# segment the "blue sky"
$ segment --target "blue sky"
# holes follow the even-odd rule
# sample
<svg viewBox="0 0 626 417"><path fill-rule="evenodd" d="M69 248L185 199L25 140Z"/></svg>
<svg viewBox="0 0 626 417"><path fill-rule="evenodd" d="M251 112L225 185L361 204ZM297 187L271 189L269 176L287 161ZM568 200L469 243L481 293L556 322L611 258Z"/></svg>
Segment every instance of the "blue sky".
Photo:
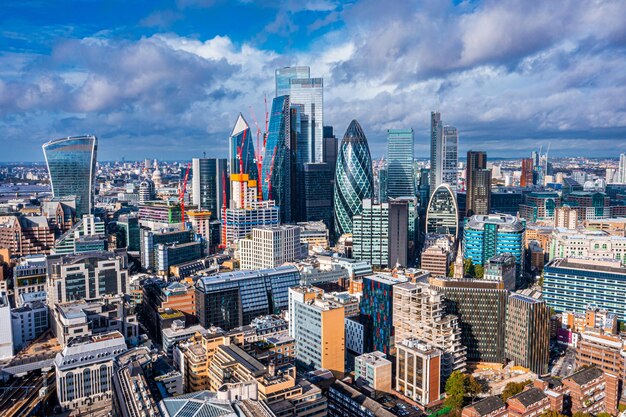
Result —
<svg viewBox="0 0 626 417"><path fill-rule="evenodd" d="M341 137L352 118L362 123L375 158L385 152L385 129L411 127L416 131L416 157L427 157L429 111L440 110L445 123L459 127L461 150L484 150L494 157L520 156L551 142L551 155L615 156L626 151L626 5L621 0L500 0L447 2L443 0L348 1L320 0L280 1L276 0L68 1L7 0L0 3L0 161L42 160L41 143L53 138L92 132L100 138L99 159L188 159L198 155L226 156L226 138L240 111L253 124L253 112L262 124L264 94L272 99L274 69L286 65L311 65L312 75L325 77L325 121Z"/></svg>

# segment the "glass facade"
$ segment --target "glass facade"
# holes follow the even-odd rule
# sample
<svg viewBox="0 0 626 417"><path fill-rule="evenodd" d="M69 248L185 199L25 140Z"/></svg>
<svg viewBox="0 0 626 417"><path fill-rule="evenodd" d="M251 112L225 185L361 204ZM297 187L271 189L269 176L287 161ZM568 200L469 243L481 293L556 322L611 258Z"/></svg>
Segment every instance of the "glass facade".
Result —
<svg viewBox="0 0 626 417"><path fill-rule="evenodd" d="M355 214L359 214L362 209L362 199L373 198L373 178L371 157L366 137L359 123L354 119L349 126L343 138L340 146L335 175L334 203L335 219L335 229L337 236L352 232L352 219Z"/></svg>
<svg viewBox="0 0 626 417"><path fill-rule="evenodd" d="M214 220L221 217L221 209L224 203L223 198L223 185L226 181L226 164L226 159L206 158L194 158L192 161L192 190L193 204L196 205L198 210L207 210L211 212L211 219ZM256 166L254 166L254 171L256 174Z"/></svg>
<svg viewBox="0 0 626 417"><path fill-rule="evenodd" d="M504 254L512 254L516 260L516 286L520 287L524 269L524 263L525 221L508 215L477 215L465 220L463 240L463 255L466 260L471 258L474 265L486 265L487 261L494 256Z"/></svg>
<svg viewBox="0 0 626 417"><path fill-rule="evenodd" d="M367 276L363 278L363 294L360 305L361 317L361 321L365 326L365 341L366 351L369 352L377 350L386 354L390 354L393 341L393 286L403 281L384 277L374 276Z"/></svg>
<svg viewBox="0 0 626 417"><path fill-rule="evenodd" d="M250 179L254 180L258 180L258 168L256 164L255 150L252 135L249 126L241 114L239 115L229 139L229 164L230 174L244 173L248 174ZM241 150L241 159L238 151ZM243 168L243 172L239 171Z"/></svg>
<svg viewBox="0 0 626 417"><path fill-rule="evenodd" d="M299 284L300 274L295 266L284 266L279 268L251 271L240 271L199 278L196 282L196 311L201 325L205 327L218 326L226 330L241 326L250 324L255 317L277 313L287 308L289 303L288 288Z"/></svg>
<svg viewBox="0 0 626 417"><path fill-rule="evenodd" d="M388 162L387 169L388 173L387 177L386 194L387 198L407 197L411 197L415 196L415 186L413 165L414 151L414 133L413 129L391 129L387 131L387 156Z"/></svg>
<svg viewBox="0 0 626 417"><path fill-rule="evenodd" d="M442 157L442 175L441 177L442 183L447 183L455 191L457 190L458 176L458 132L457 128L450 126L446 126L443 128Z"/></svg>
<svg viewBox="0 0 626 417"><path fill-rule="evenodd" d="M571 311L583 314L588 306L596 306L617 314L619 320L626 320L626 272L626 268L620 267L604 267L600 265L593 265L599 261L588 261L587 265L576 264L576 260L557 259L545 266L544 271L543 299L547 302L548 306L553 308L558 312Z"/></svg>
<svg viewBox="0 0 626 417"><path fill-rule="evenodd" d="M441 163L443 132L443 124L441 120L441 116L439 112L431 112L430 144L430 172L429 174L430 178L429 182L431 190L435 190L442 182L442 170Z"/></svg>
<svg viewBox="0 0 626 417"><path fill-rule="evenodd" d="M306 66L298 66L294 67L286 67L275 70L275 81L276 85L275 96L278 97L284 95L289 95L291 87L290 86L292 79L305 79L310 78L310 67Z"/></svg>
<svg viewBox="0 0 626 417"><path fill-rule="evenodd" d="M79 219L86 214L90 214L93 209L94 186L97 152L97 138L93 136L80 136L59 139L51 141L43 145L43 151L49 173L52 192L55 198L72 196L76 197L76 215Z"/></svg>
<svg viewBox="0 0 626 417"><path fill-rule="evenodd" d="M456 237L458 232L458 208L454 192L448 184L441 184L434 192L431 197L428 206L426 214L426 233L437 234L444 234L451 235Z"/></svg>
<svg viewBox="0 0 626 417"><path fill-rule="evenodd" d="M299 189L298 194L300 205L299 216L299 221L323 221L329 230L332 230L333 220L333 193L334 167L327 163L308 163L303 165L304 170L299 174L303 183L304 189Z"/></svg>
<svg viewBox="0 0 626 417"><path fill-rule="evenodd" d="M291 193L292 189L291 142L291 132L290 101L289 96L279 96L273 100L269 123L268 134L262 170L262 191L264 200L274 200L279 207L282 222L287 223L291 221Z"/></svg>

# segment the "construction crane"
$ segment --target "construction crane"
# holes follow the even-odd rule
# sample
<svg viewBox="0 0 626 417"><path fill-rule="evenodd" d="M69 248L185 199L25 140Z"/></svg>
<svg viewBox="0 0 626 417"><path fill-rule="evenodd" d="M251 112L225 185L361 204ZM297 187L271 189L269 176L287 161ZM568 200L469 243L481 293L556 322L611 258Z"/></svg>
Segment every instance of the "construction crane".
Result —
<svg viewBox="0 0 626 417"><path fill-rule="evenodd" d="M277 152L278 147L277 145L274 149L274 150L269 170L267 175L265 179L265 183L266 181L268 185L268 194L267 199L270 200L272 199L272 176L274 168L275 157Z"/></svg>
<svg viewBox="0 0 626 417"><path fill-rule="evenodd" d="M185 230L185 196L187 185L191 163L188 163L185 174L182 186L179 190L179 202L181 210L181 214L182 230Z"/></svg>

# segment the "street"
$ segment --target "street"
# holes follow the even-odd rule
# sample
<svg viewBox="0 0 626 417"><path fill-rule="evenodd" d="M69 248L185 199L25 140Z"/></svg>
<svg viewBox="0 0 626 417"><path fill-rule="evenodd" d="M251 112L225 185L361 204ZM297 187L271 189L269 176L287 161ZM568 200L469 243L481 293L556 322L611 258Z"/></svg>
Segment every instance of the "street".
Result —
<svg viewBox="0 0 626 417"><path fill-rule="evenodd" d="M576 367L575 362L576 354L576 350L572 347L567 347L567 349L564 356L559 357L554 363L551 372L552 376L565 377L571 375L574 371Z"/></svg>

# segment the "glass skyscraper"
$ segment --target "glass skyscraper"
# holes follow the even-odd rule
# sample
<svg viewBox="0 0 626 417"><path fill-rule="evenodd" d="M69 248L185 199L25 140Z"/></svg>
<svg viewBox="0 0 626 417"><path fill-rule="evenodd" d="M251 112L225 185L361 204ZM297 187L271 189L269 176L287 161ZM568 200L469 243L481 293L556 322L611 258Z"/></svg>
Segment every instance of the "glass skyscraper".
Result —
<svg viewBox="0 0 626 417"><path fill-rule="evenodd" d="M415 196L415 188L413 163L414 153L414 133L413 129L391 129L387 131L388 136L387 149L388 164L387 169L388 173L387 178L387 190L386 194L387 198L410 197Z"/></svg>
<svg viewBox="0 0 626 417"><path fill-rule="evenodd" d="M359 123L354 119L348 127L340 145L335 175L334 203L335 213L335 231L337 236L352 232L352 219L355 214L361 213L363 199L373 198L373 177L371 157L366 137Z"/></svg>
<svg viewBox="0 0 626 417"><path fill-rule="evenodd" d="M433 193L430 199L426 213L426 233L435 234L445 234L454 236L456 238L458 231L458 208L455 194L448 184L441 184Z"/></svg>
<svg viewBox="0 0 626 417"><path fill-rule="evenodd" d="M211 212L211 219L217 219L221 218L221 210L223 205L228 203L223 201L224 191L223 187L224 183L228 183L226 176L227 176L226 159L208 158L193 158L192 163L192 190L193 204L200 210L206 210Z"/></svg>
<svg viewBox="0 0 626 417"><path fill-rule="evenodd" d="M80 136L58 139L45 143L42 147L49 173L52 192L55 198L71 196L76 197L76 214L78 218L91 213L93 209L94 186L97 152L97 138L92 135L87 136Z"/></svg>
<svg viewBox="0 0 626 417"><path fill-rule="evenodd" d="M281 222L286 223L290 222L292 206L291 197L292 192L291 137L291 116L289 96L282 95L273 99L272 107L270 116L268 134L262 170L262 191L264 200L274 200L280 208Z"/></svg>
<svg viewBox="0 0 626 417"><path fill-rule="evenodd" d="M254 180L258 180L258 169L256 164L255 151L252 135L248 124L240 112L234 127L229 140L229 164L230 174L236 174L243 173L248 174L250 179ZM238 150L241 148L241 164ZM242 167L244 172L240 172Z"/></svg>
<svg viewBox="0 0 626 417"><path fill-rule="evenodd" d="M287 67L276 70L276 96L290 95L290 105L294 107L298 106L301 133L298 139L298 163L324 162L323 111L323 78L310 78L310 67Z"/></svg>
<svg viewBox="0 0 626 417"><path fill-rule="evenodd" d="M441 178L442 182L449 184L452 190L456 191L458 183L458 132L457 128L450 126L445 126L443 129L442 156L441 166L442 170Z"/></svg>
<svg viewBox="0 0 626 417"><path fill-rule="evenodd" d="M443 124L441 120L441 116L439 112L431 112L430 151L430 176L429 180L430 188L432 192L442 183L442 169L441 164L442 156Z"/></svg>

